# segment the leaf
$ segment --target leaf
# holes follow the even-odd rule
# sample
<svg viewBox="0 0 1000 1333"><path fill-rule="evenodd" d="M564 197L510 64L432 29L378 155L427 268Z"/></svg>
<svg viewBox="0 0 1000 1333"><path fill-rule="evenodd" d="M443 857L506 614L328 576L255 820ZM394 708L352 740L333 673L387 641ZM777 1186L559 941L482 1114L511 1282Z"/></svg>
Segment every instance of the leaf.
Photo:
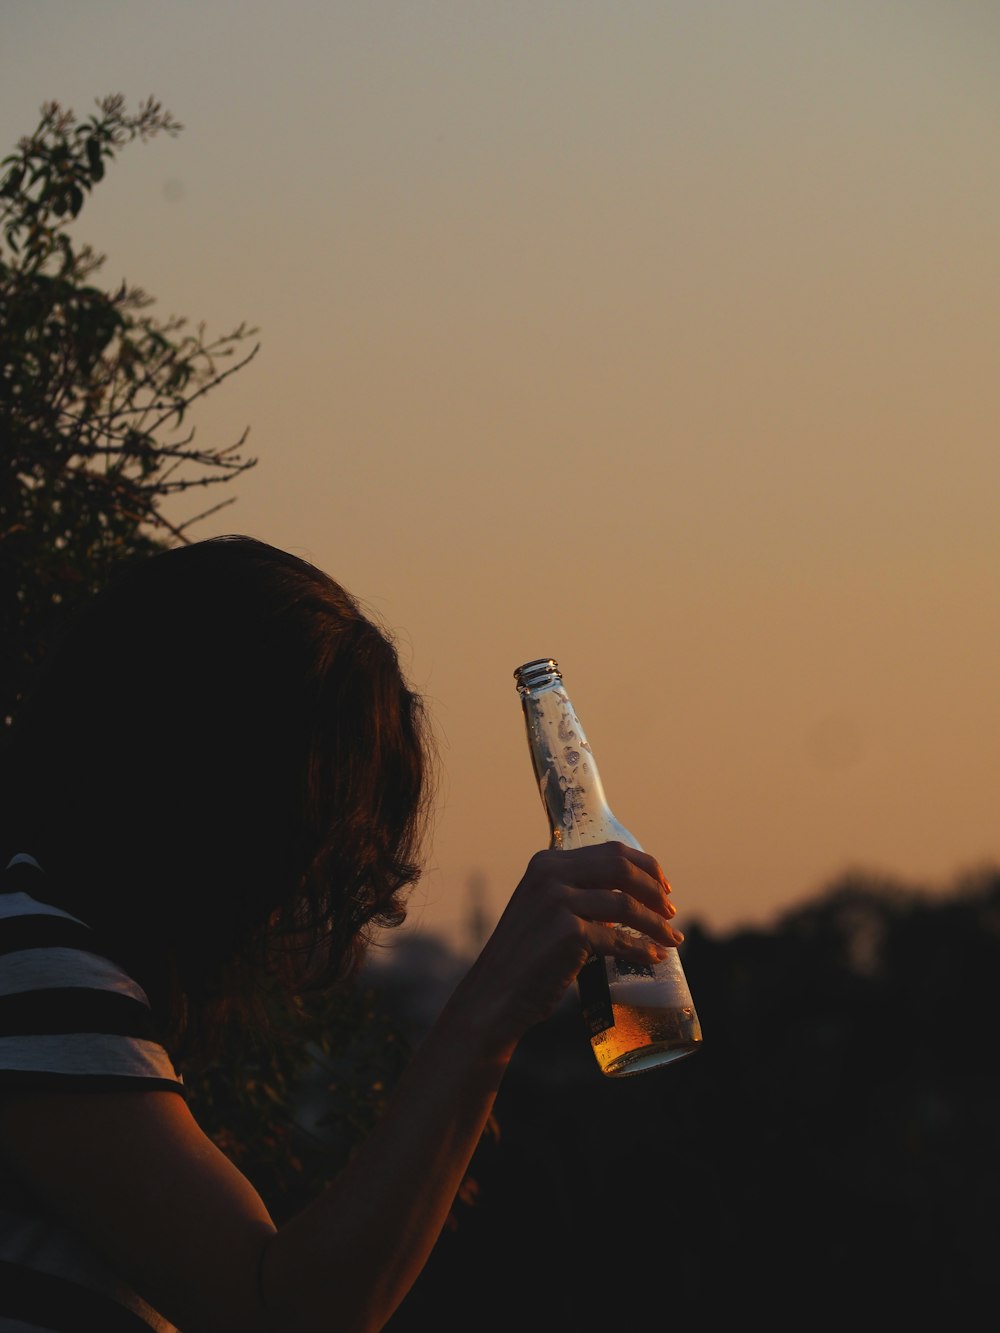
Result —
<svg viewBox="0 0 1000 1333"><path fill-rule="evenodd" d="M22 164L11 169L5 180L0 194L6 197L14 198L19 191L26 172L26 167Z"/></svg>
<svg viewBox="0 0 1000 1333"><path fill-rule="evenodd" d="M104 174L104 164L102 158L100 143L96 137L92 136L86 140L85 148L91 177L94 182L101 180Z"/></svg>

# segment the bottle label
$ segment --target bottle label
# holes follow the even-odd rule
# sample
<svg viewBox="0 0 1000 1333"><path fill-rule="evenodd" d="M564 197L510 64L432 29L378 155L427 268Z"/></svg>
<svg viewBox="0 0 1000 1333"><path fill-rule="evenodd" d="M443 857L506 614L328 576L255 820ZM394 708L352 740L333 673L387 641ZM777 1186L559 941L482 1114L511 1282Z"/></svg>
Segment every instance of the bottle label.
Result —
<svg viewBox="0 0 1000 1333"><path fill-rule="evenodd" d="M602 956L592 955L582 967L577 978L583 1016L591 1037L595 1037L614 1026L613 1010L605 960Z"/></svg>

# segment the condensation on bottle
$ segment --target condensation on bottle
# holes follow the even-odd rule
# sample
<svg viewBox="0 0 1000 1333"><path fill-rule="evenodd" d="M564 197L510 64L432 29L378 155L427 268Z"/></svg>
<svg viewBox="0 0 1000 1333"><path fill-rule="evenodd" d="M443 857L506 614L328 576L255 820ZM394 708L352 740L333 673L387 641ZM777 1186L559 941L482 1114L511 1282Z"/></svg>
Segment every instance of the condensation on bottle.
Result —
<svg viewBox="0 0 1000 1333"><path fill-rule="evenodd" d="M592 956L581 969L577 980L582 1012L599 1067L609 1077L624 1077L669 1064L696 1052L702 1045L701 1027L677 948L671 948L664 962L640 966L616 958ZM513 672L521 703L534 774L549 826L551 847L564 850L614 840L641 850L641 844L610 810L594 754L564 684L558 663L551 657L526 661Z"/></svg>

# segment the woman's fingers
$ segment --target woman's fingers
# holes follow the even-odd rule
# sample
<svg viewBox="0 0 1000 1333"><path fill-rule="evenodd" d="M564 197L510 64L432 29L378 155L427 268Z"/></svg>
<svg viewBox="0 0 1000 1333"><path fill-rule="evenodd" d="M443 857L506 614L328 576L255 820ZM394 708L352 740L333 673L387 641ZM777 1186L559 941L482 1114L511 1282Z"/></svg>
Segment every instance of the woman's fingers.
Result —
<svg viewBox="0 0 1000 1333"><path fill-rule="evenodd" d="M595 915L584 918L602 929L598 937L602 945L606 943L612 946L600 952L615 952L617 936L623 941L637 932L655 943L668 947L675 947L683 941L684 935L679 929L669 924L658 914L640 907L625 894L612 892L606 894L592 893L588 899L585 911Z"/></svg>
<svg viewBox="0 0 1000 1333"><path fill-rule="evenodd" d="M669 923L675 910L669 900L670 886L654 856L621 843L603 843L570 850L548 849L535 854L463 985L463 994L485 996L480 1013L490 1015L491 1037L504 1042L516 1041L529 1026L552 1013L590 955L613 956L641 967L660 963L684 936Z"/></svg>
<svg viewBox="0 0 1000 1333"><path fill-rule="evenodd" d="M674 932L669 945L659 942L642 933L603 923L592 923L588 928L588 934L593 940L592 952L604 956L613 956L620 960L643 966L662 962L684 937L680 932Z"/></svg>
<svg viewBox="0 0 1000 1333"><path fill-rule="evenodd" d="M586 926L587 938L594 952L626 954L634 948L621 931L611 929L616 925L644 934L655 943L673 948L684 939L683 934L668 924L677 911L670 900L670 886L656 860L647 853L620 843L605 843L568 850L546 850L533 856L526 877L529 893L546 892L561 900Z"/></svg>
<svg viewBox="0 0 1000 1333"><path fill-rule="evenodd" d="M671 887L656 859L648 853L619 842L606 842L584 847L564 850L550 850L536 854L536 859L543 857L552 872L581 888L597 888L614 887L635 897L663 915L672 916L676 912L670 900Z"/></svg>

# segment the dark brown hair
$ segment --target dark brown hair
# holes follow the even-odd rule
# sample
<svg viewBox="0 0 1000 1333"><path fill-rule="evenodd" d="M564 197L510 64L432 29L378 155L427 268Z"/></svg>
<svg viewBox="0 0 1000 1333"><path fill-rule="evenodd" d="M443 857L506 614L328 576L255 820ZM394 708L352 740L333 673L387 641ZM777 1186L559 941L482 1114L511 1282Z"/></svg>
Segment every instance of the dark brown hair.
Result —
<svg viewBox="0 0 1000 1333"><path fill-rule="evenodd" d="M308 562L254 539L231 536L181 546L130 563L70 628L15 724L5 777L8 849L36 855L45 869L52 896L112 940L152 995L175 1042L185 1033L196 1047L233 1006L246 1008L266 977L294 991L344 978L353 972L375 928L399 924L405 915L404 890L418 878L433 752L422 702L403 678L393 638L340 585Z"/></svg>

